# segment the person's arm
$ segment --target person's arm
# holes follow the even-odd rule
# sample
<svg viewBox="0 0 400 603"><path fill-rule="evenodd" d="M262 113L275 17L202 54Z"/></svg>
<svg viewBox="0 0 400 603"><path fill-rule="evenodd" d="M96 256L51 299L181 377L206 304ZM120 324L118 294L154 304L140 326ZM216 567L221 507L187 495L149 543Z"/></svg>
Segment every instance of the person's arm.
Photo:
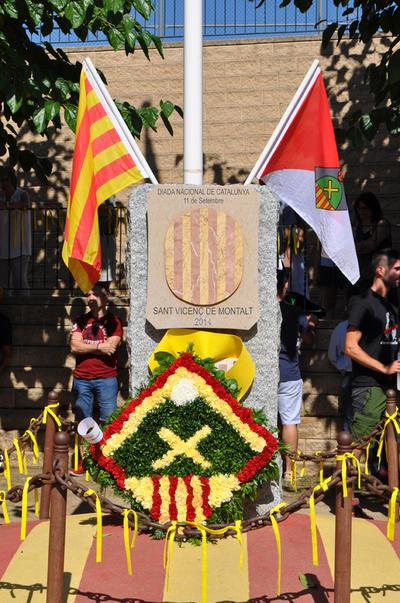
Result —
<svg viewBox="0 0 400 603"><path fill-rule="evenodd" d="M73 354L85 354L106 355L111 356L116 350L120 342L121 338L117 336L113 336L102 342L97 342L93 344L86 343L84 342L82 333L76 331L72 333L70 341L70 349Z"/></svg>
<svg viewBox="0 0 400 603"><path fill-rule="evenodd" d="M12 354L12 346L10 345L3 345L2 348L2 354L0 364L0 371L1 373L5 367L9 366Z"/></svg>
<svg viewBox="0 0 400 603"><path fill-rule="evenodd" d="M313 345L315 338L315 329L317 321L316 317L312 315L308 316L302 315L300 318L300 331L303 344L307 347L311 347Z"/></svg>
<svg viewBox="0 0 400 603"><path fill-rule="evenodd" d="M373 358L360 347L359 343L361 339L362 335L361 331L352 326L349 326L347 332L345 342L345 352L352 360L365 367L372 370L385 375L391 375L400 372L400 361L398 360L393 361L390 365L385 365L381 362Z"/></svg>

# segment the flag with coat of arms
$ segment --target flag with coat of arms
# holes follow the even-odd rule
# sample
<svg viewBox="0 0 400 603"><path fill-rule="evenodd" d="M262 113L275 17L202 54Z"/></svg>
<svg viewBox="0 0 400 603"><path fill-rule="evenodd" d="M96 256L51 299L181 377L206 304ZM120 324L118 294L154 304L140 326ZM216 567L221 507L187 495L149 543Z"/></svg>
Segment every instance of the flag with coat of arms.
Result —
<svg viewBox="0 0 400 603"><path fill-rule="evenodd" d="M360 275L358 263L335 139L326 92L318 59L312 65L245 183L249 184L255 176L262 181L284 202L295 210L316 233L326 253L352 284L358 281Z"/></svg>

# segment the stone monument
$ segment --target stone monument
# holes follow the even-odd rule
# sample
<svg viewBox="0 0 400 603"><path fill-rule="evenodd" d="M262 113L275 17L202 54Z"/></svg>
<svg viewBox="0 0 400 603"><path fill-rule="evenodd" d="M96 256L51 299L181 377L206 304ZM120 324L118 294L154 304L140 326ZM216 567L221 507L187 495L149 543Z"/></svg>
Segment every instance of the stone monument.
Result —
<svg viewBox="0 0 400 603"><path fill-rule="evenodd" d="M130 308L128 328L128 339L130 350L130 386L132 394L141 386L148 372L148 360L168 328L187 328L235 334L244 342L256 365L254 382L242 402L250 407L262 409L273 427L277 424L277 388L279 376L278 362L280 314L276 294L276 226L278 218L278 201L266 186L227 185L144 185L134 189L129 198L128 244L126 264L130 294ZM257 513L263 513L280 499L280 488L272 481L257 504Z"/></svg>

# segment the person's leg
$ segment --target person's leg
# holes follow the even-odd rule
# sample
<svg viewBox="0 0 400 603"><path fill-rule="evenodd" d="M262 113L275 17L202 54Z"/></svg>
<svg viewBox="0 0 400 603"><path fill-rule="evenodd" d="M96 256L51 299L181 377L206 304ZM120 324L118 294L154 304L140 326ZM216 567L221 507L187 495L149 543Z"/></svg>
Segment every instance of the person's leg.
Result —
<svg viewBox="0 0 400 603"><path fill-rule="evenodd" d="M283 443L291 452L296 453L298 448L298 431L297 426L300 422L300 416L302 400L302 388L303 382L300 378L300 380L284 382L279 383L278 392L278 410L282 425L282 439ZM291 465L291 460L289 455L284 455L284 478L290 473Z"/></svg>
<svg viewBox="0 0 400 603"><path fill-rule="evenodd" d="M109 378L101 378L93 380L95 391L96 402L99 404L99 420L104 423L116 408L117 404L118 386L118 381L116 377Z"/></svg>
<svg viewBox="0 0 400 603"><path fill-rule="evenodd" d="M361 387L352 389L352 399L353 417L351 427L351 431L354 441L371 433L374 428L381 419L386 407L386 395L383 389L379 387ZM357 451L358 457L362 451Z"/></svg>
<svg viewBox="0 0 400 603"><path fill-rule="evenodd" d="M73 389L77 395L74 406L75 417L78 422L85 418L92 417L93 411L94 390L93 385L93 380L79 379L74 378L73 385Z"/></svg>

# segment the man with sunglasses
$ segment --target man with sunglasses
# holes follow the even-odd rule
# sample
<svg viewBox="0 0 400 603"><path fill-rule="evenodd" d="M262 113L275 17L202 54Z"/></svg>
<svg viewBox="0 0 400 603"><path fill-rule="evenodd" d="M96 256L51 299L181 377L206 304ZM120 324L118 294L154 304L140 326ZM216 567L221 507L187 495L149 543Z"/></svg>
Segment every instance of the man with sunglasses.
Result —
<svg viewBox="0 0 400 603"><path fill-rule="evenodd" d="M107 310L108 298L108 287L106 283L98 282L86 295L89 312L79 317L72 326L70 345L71 352L76 355L76 366L73 374L74 378L73 387L77 397L75 403L75 415L77 422L93 415L94 403L98 405L100 422L104 422L116 408L118 391L117 370L117 352L122 336L122 324L119 318ZM80 462L78 470L71 473L80 475L83 471Z"/></svg>

